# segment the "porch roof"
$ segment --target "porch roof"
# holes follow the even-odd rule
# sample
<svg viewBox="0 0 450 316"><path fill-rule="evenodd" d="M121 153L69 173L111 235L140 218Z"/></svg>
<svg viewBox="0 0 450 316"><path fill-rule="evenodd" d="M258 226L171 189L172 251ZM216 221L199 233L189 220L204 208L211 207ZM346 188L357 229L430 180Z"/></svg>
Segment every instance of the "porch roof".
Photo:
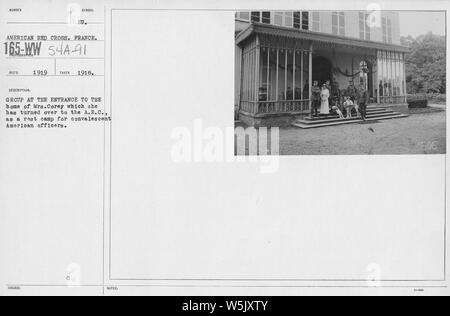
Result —
<svg viewBox="0 0 450 316"><path fill-rule="evenodd" d="M357 39L316 32L297 29L287 27L275 26L275 25L253 22L237 36L236 43L239 45L243 44L245 40L255 34L260 34L285 37L295 39L307 40L314 42L330 43L336 45L382 50L406 53L410 53L410 48L405 46L395 45L384 43Z"/></svg>

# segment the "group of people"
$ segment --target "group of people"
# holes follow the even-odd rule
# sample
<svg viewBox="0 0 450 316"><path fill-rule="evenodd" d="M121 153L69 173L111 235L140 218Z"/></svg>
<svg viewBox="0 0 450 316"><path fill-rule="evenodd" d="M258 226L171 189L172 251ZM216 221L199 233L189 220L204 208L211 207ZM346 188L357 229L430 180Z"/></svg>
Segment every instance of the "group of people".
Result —
<svg viewBox="0 0 450 316"><path fill-rule="evenodd" d="M328 115L333 113L338 114L341 119L345 119L344 112L346 112L348 118L352 118L352 111L356 109L357 116L361 116L362 120L366 120L367 104L369 100L368 93L363 84L356 88L352 82L347 89L343 91L336 90L338 91L332 91L332 87L328 79L320 88L318 81L314 81L311 92L311 98L312 102L311 111L311 117L322 115Z"/></svg>

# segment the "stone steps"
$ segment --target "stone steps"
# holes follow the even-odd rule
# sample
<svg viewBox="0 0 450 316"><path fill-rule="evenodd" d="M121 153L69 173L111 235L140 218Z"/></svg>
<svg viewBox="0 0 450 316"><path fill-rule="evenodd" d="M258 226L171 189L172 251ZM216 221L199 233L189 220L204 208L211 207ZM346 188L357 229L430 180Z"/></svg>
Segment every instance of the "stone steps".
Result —
<svg viewBox="0 0 450 316"><path fill-rule="evenodd" d="M292 125L303 129L320 128L318 127L336 126L364 122L360 117L353 117L349 119L341 119L336 115L328 115L323 117L315 118L307 118L300 120L295 121ZM385 120L389 119L404 118L408 116L398 112L391 111L384 108L374 107L370 107L367 111L367 116L366 121L370 122L371 121Z"/></svg>
<svg viewBox="0 0 450 316"><path fill-rule="evenodd" d="M332 114L334 115L326 115L312 118L310 117L305 117L305 120L312 121L319 121L328 120L339 119L339 116L336 114ZM375 110L367 110L367 115L386 114L391 114L395 113L391 110L381 109L377 110L379 109ZM353 114L353 118L356 118L355 114Z"/></svg>

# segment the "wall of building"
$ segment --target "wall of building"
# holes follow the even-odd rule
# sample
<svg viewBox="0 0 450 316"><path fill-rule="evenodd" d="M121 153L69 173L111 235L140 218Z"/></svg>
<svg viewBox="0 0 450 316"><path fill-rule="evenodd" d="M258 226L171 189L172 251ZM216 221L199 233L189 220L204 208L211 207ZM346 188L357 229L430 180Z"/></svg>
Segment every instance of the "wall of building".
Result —
<svg viewBox="0 0 450 316"><path fill-rule="evenodd" d="M394 11L382 11L380 18L380 26L370 27L370 36L372 41L383 42L383 37L381 21L383 17L392 20L392 44L400 45L400 28L399 13ZM344 11L345 17L345 36L352 38L360 38L359 11ZM320 32L325 33L332 34L332 11L319 11L320 21ZM245 29L248 25L250 21L240 20L236 20L236 30L239 31ZM312 30L312 22L313 18L312 16L313 12L310 12L310 30Z"/></svg>
<svg viewBox="0 0 450 316"><path fill-rule="evenodd" d="M360 39L359 11L345 11L345 37L355 38ZM393 41L392 44L400 45L400 29L399 16L398 12L388 11L382 11L380 18L384 17L392 20L392 37ZM321 27L320 32L332 34L332 11L320 11L320 21ZM382 25L380 24L379 26L370 28L371 41L383 42Z"/></svg>
<svg viewBox="0 0 450 316"><path fill-rule="evenodd" d="M354 53L350 54L341 52L336 55L332 56L331 51L328 53L320 54L332 61L333 67L339 67L342 71L351 73L352 67L352 59L355 74L359 68L359 62L365 58L361 54L360 58ZM345 14L345 32L346 37L355 38L360 38L359 23L359 11L347 11ZM398 12L386 11L381 12L381 18L385 17L392 20L392 44L400 45L400 33L399 16ZM238 105L240 100L240 83L242 50L236 45L235 52L236 57L235 60L235 104ZM332 11L319 11L320 21L320 32L332 34ZM382 25L378 27L372 27L370 31L371 41L383 42L383 38ZM340 88L346 88L349 84L350 78L337 74L334 79L338 82ZM240 20L236 20L236 34L248 27L250 21ZM312 29L312 12L310 12L310 29ZM354 82L358 85L358 80Z"/></svg>

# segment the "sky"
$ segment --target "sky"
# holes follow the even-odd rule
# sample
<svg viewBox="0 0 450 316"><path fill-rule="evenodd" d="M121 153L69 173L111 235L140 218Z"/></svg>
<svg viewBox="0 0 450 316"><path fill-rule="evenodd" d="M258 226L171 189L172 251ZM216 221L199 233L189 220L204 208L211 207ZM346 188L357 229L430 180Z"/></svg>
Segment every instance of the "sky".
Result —
<svg viewBox="0 0 450 316"><path fill-rule="evenodd" d="M400 30L401 36L406 36L410 35L414 37L425 34L431 31L433 34L440 35L445 35L446 21L446 16L445 12L403 12L405 11L399 13L400 19Z"/></svg>

